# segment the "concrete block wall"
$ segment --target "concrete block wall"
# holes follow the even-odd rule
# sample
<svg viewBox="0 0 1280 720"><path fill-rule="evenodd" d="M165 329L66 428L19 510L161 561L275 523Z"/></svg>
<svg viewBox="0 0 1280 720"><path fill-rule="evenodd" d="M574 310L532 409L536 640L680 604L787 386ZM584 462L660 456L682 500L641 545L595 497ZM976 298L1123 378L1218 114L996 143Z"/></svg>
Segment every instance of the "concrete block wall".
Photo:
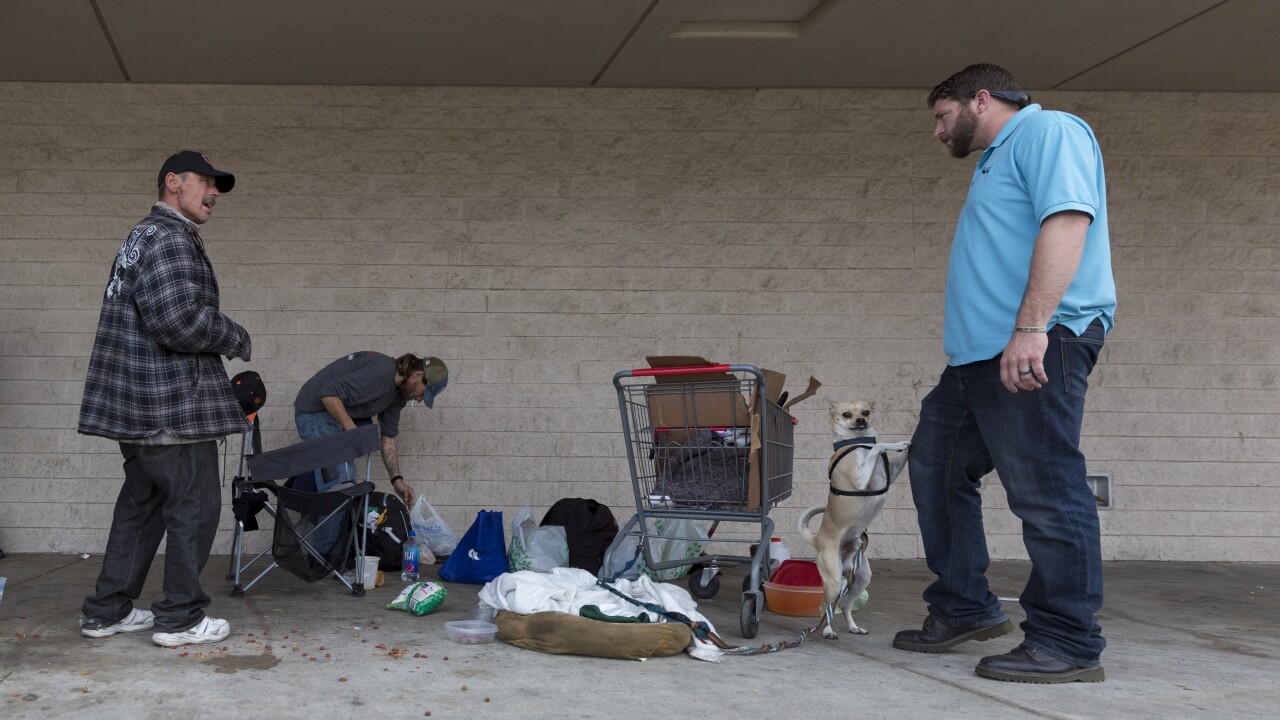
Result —
<svg viewBox="0 0 1280 720"><path fill-rule="evenodd" d="M921 398L940 372L942 292L948 244L973 162L952 160L933 137L922 90L626 90L546 88L298 87L0 83L0 484L0 547L11 552L101 552L122 473L114 443L75 434L77 410L104 284L117 246L154 199L155 172L166 154L183 147L201 149L239 178L203 231L222 286L224 309L254 335L254 361L227 367L260 371L270 390L263 416L267 448L293 441L292 396L311 372L358 348L435 354L449 361L452 383L433 409L406 410L401 444L404 473L460 533L479 508L543 511L559 497L595 497L626 519L632 499L611 376L653 354L700 354L718 361L755 363L787 373L793 394L810 374L825 383L820 397L798 406L795 496L771 514L795 556L813 555L792 530L801 510L824 501L829 439L822 397L876 399L883 437L909 438ZM1242 94L1036 93L1045 105L1077 112L1097 128L1106 155L1120 314L1090 387L1084 442L1091 469L1114 475L1114 508L1102 511L1105 555L1111 559L1271 561L1280 555L1280 338L1280 96ZM876 526L873 552L882 558L921 555L907 482L900 483ZM989 540L994 557L1022 557L1019 530L994 476L987 481ZM215 550L229 548L229 508ZM240 441L227 446L231 477Z"/></svg>

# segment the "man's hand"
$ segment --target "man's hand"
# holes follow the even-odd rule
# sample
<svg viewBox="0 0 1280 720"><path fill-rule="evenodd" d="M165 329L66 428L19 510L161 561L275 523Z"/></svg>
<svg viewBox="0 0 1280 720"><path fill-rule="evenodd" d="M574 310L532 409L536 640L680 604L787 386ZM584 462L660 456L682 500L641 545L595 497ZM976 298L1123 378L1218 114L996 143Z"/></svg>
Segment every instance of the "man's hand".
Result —
<svg viewBox="0 0 1280 720"><path fill-rule="evenodd" d="M412 508L416 497L415 492L411 486L401 478L392 482L392 487L405 504L406 508Z"/></svg>
<svg viewBox="0 0 1280 720"><path fill-rule="evenodd" d="M400 471L396 438L383 435L380 439L380 450L388 474L392 479L392 487L404 502L407 508L412 508L416 495L412 487L404 481Z"/></svg>
<svg viewBox="0 0 1280 720"><path fill-rule="evenodd" d="M1015 393L1019 390L1032 391L1038 389L1049 382L1044 370L1044 359L1048 344L1047 333L1032 333L1014 332L1001 357L1000 364L1000 375L1002 384L1010 393Z"/></svg>
<svg viewBox="0 0 1280 720"><path fill-rule="evenodd" d="M1033 251L1028 282L1014 322L1014 326L1033 327L1047 327L1077 271L1084 247L1087 230L1093 219L1090 215L1069 209L1051 215L1042 222ZM1048 345L1046 333L1026 333L1014 331L1003 353L1000 365L1002 383L1009 392L1015 393L1020 389L1033 392L1049 382L1043 365Z"/></svg>

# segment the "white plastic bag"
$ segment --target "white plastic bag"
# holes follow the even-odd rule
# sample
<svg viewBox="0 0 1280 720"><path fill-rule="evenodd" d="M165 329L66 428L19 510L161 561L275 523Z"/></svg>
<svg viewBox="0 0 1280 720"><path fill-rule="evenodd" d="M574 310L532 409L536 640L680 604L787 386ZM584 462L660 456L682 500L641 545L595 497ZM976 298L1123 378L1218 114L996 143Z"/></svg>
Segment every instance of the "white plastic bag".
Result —
<svg viewBox="0 0 1280 720"><path fill-rule="evenodd" d="M700 555L709 539L703 523L697 520L658 518L646 521L646 536L650 553L656 562L662 562L687 559L694 560ZM616 541L606 557L606 566L602 568L600 577L611 577L622 572L621 578L633 580L643 575L657 582L669 582L685 576L692 567L692 563L656 571L648 567L644 554L639 551L639 537L633 533Z"/></svg>
<svg viewBox="0 0 1280 720"><path fill-rule="evenodd" d="M416 536L424 539L432 553L437 556L446 556L452 553L459 541L458 536L435 511L423 494L419 494L410 514L412 528Z"/></svg>
<svg viewBox="0 0 1280 720"><path fill-rule="evenodd" d="M599 577L604 578L612 578L616 576L620 579L634 580L639 578L645 569L644 559L642 555L636 557L639 550L638 536L631 534L617 538L606 553Z"/></svg>
<svg viewBox="0 0 1280 720"><path fill-rule="evenodd" d="M649 543L651 554L656 562L662 562L687 559L692 560L698 558L709 539L703 522L697 520L658 518L652 521ZM646 567L642 571L652 579L659 582L668 582L686 576L693 563L660 570L654 570Z"/></svg>
<svg viewBox="0 0 1280 720"><path fill-rule="evenodd" d="M569 551L565 527L556 525L540 526L535 523L530 507L522 507L513 518L511 544L508 554L508 563L511 572L530 570L537 572L548 572L553 568L566 566L569 558Z"/></svg>
<svg viewBox="0 0 1280 720"><path fill-rule="evenodd" d="M651 539L651 553L656 561L661 562L685 559L696 559L701 553L709 539L703 522L689 519L676 519L658 518L653 521L655 534L661 539ZM663 582L679 579L688 573L692 564L655 571L646 567L646 574L656 581ZM682 538L695 538L691 540Z"/></svg>

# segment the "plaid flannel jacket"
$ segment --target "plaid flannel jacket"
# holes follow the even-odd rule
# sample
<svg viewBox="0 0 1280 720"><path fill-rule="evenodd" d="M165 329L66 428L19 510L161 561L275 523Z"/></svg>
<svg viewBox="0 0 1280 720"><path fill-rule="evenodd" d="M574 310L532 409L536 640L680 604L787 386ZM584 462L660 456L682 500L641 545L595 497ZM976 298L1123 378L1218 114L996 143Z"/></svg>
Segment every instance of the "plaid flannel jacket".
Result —
<svg viewBox="0 0 1280 720"><path fill-rule="evenodd" d="M78 432L125 441L141 439L163 430L180 439L213 439L244 431L248 426L245 415L236 402L220 355L250 360L251 344L247 331L219 311L219 286L195 225L188 222L162 202L135 227L119 249L105 292L79 416Z"/></svg>

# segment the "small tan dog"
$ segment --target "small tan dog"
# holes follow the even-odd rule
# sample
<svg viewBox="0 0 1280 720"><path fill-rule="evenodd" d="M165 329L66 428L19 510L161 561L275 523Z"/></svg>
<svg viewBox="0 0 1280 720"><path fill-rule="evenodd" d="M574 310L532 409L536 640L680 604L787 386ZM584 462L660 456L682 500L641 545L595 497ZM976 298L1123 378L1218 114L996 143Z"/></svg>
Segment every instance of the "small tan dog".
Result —
<svg viewBox="0 0 1280 720"><path fill-rule="evenodd" d="M836 402L828 400L835 450L829 465L830 487L826 505L809 508L799 520L798 531L817 549L817 566L823 580L824 595L823 614L816 629L821 627L824 637L835 640L838 636L831 626L835 605L838 601L851 633L868 634L854 622L852 605L868 586L872 575L866 552L868 527L883 508L889 485L906 464L908 443L878 444L872 420L874 404L866 401ZM808 528L810 518L821 513L824 517L816 534Z"/></svg>

